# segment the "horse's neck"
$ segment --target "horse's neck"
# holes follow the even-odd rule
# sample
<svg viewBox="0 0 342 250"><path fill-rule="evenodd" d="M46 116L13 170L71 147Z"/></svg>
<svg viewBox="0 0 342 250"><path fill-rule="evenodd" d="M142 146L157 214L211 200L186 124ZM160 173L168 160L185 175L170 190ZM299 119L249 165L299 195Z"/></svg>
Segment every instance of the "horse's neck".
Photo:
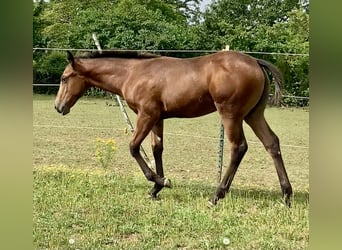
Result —
<svg viewBox="0 0 342 250"><path fill-rule="evenodd" d="M106 60L102 62L98 60L93 64L87 66L91 82L92 85L101 89L103 89L112 93L122 95L122 91L123 85L128 76L127 63L125 60L114 60L116 61Z"/></svg>

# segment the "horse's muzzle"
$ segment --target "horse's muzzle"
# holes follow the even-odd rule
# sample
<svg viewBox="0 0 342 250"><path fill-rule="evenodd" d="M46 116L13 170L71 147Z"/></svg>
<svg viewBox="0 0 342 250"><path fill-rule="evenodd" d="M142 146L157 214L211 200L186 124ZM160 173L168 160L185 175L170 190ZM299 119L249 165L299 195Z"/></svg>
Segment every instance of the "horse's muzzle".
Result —
<svg viewBox="0 0 342 250"><path fill-rule="evenodd" d="M68 109L65 105L60 106L62 107L57 107L55 104L55 108L57 112L63 114L61 115L65 115L69 113L70 111L69 107Z"/></svg>

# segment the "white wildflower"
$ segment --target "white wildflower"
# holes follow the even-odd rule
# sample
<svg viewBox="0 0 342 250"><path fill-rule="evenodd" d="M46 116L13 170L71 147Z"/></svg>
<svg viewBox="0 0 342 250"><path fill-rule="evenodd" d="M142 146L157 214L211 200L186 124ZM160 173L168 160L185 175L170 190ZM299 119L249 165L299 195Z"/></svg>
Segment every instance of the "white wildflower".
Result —
<svg viewBox="0 0 342 250"><path fill-rule="evenodd" d="M224 237L223 240L223 244L225 245L229 245L230 243L230 239L226 237Z"/></svg>

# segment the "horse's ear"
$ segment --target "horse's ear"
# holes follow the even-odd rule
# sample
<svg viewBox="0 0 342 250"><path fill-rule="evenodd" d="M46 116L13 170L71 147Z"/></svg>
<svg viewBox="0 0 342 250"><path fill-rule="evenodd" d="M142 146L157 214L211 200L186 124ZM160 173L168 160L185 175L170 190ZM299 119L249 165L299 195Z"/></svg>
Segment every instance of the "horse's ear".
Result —
<svg viewBox="0 0 342 250"><path fill-rule="evenodd" d="M70 51L67 51L67 58L68 62L72 65L74 65L74 57Z"/></svg>

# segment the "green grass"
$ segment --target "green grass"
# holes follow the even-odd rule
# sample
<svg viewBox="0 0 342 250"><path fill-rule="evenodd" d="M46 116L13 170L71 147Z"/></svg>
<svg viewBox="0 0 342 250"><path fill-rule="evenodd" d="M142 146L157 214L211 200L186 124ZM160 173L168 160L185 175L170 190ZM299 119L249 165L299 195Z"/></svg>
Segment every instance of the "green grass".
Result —
<svg viewBox="0 0 342 250"><path fill-rule="evenodd" d="M215 208L209 209L206 205L206 200L213 188L200 182L182 183L177 182L173 190L164 190L160 201L153 201L147 198L146 191L148 186L143 178L139 176L120 176L111 171L105 170L89 170L72 169L64 167L43 167L34 170L34 243L38 249L176 249L214 249L224 248L223 241L225 237L230 239L229 249L306 249L308 239L308 198L306 193L300 193L295 199L294 206L290 209L285 208L278 197L278 193L257 190L235 189ZM74 244L69 243L70 239L76 240Z"/></svg>
<svg viewBox="0 0 342 250"><path fill-rule="evenodd" d="M249 128L245 127L246 136L249 143L249 149L232 184L231 192L212 209L207 208L207 200L214 192L217 183L217 157L219 126L219 118L216 113L196 119L171 119L165 121L164 167L166 176L172 180L174 185L173 189L164 189L160 194L160 201L151 201L146 194L153 184L146 181L138 166L129 154L128 145L130 138L124 131L126 125L118 108L106 105L110 100L82 98L71 111L69 115L63 117L53 110L54 98L49 96L34 96L33 109L34 136L33 155L34 168L33 227L33 236L36 249L304 249L308 248L309 230L308 212L309 206L309 196L308 123L309 113L301 109L282 109L270 108L266 110L266 116L272 128L280 138L285 164L295 192L292 209L288 209L283 206L280 195L280 188L272 161ZM112 165L104 170L95 156L96 146L96 138L115 139L117 149ZM229 157L228 148L225 144L224 164L227 165ZM151 158L149 137L144 144L145 149ZM231 243L227 246L223 244L223 238L229 238ZM133 121L135 117L130 111L130 116ZM70 239L75 240L73 244L68 243Z"/></svg>

